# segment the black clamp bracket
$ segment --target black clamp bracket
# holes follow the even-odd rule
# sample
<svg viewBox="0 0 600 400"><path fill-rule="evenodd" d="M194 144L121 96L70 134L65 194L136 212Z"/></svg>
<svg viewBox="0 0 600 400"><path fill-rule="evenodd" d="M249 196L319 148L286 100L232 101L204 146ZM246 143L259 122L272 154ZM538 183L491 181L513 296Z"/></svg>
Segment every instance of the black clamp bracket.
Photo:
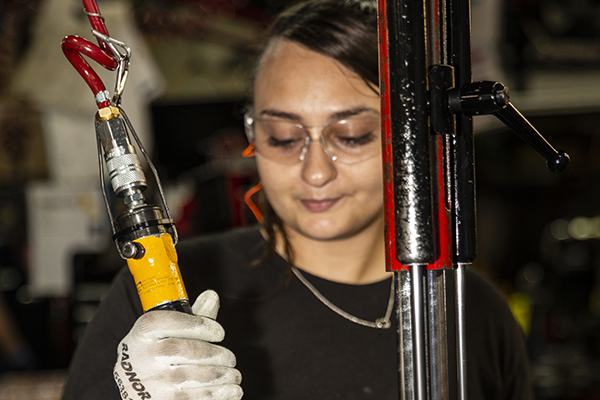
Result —
<svg viewBox="0 0 600 400"><path fill-rule="evenodd" d="M460 113L469 116L492 114L506 125L547 160L547 165L551 172L562 172L568 167L570 159L566 152L554 149L546 140L513 105L510 101L510 96L508 88L500 82L486 81L468 83L459 88L454 88L454 74L453 67L445 65L435 65L430 68L430 95L431 125L434 132L440 134L455 134L454 115Z"/></svg>

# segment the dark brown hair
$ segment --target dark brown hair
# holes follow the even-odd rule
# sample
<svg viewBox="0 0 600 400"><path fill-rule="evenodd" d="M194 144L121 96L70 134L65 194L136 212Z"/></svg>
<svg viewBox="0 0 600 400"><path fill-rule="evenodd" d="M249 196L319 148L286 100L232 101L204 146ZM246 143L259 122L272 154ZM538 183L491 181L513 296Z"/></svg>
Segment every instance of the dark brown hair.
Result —
<svg viewBox="0 0 600 400"><path fill-rule="evenodd" d="M278 15L266 32L256 69L260 68L262 57L271 43L279 38L300 44L313 51L334 59L361 77L368 86L378 93L379 82L378 67L377 20L376 2L372 0L310 0L297 3ZM283 236L287 261L293 266L293 252L281 221L268 202L263 192L260 192L259 206L264 217L263 224L269 246L265 256L259 261L263 261L274 254L276 250L276 234L278 230Z"/></svg>
<svg viewBox="0 0 600 400"><path fill-rule="evenodd" d="M377 18L377 10L375 1L355 0L310 0L298 3L284 11L275 18L266 33L266 38L263 43L263 53L272 41L278 39L286 39L302 45L313 51L332 58L359 75L370 87L379 88L378 65Z"/></svg>

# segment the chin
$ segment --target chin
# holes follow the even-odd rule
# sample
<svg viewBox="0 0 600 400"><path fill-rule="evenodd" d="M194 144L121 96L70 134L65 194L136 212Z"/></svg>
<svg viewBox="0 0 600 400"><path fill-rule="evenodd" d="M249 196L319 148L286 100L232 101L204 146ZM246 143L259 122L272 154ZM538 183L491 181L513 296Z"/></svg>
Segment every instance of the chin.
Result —
<svg viewBox="0 0 600 400"><path fill-rule="evenodd" d="M352 229L349 227L341 227L336 225L324 224L319 224L306 227L299 227L301 228L297 231L304 236L314 240L325 241L332 241L346 239L351 237L355 235L358 231L357 229Z"/></svg>

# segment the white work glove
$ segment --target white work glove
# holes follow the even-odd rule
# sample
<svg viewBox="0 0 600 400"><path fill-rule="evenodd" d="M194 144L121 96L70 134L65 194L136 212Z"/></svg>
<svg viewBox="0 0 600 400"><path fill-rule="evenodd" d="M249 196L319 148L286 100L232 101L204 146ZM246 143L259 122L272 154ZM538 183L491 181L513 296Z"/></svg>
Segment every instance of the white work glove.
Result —
<svg viewBox="0 0 600 400"><path fill-rule="evenodd" d="M213 291L207 290L199 296L192 307L193 315L175 311L153 311L143 314L136 322L131 330L120 343L118 349L118 358L114 368L114 378L118 386L123 400L141 400L145 399L166 400L199 400L203 399L220 400L240 400L243 394L240 384L242 375L234 368L236 363L235 355L230 351L213 343L222 341L225 334L224 329L215 320L219 307L219 296Z"/></svg>

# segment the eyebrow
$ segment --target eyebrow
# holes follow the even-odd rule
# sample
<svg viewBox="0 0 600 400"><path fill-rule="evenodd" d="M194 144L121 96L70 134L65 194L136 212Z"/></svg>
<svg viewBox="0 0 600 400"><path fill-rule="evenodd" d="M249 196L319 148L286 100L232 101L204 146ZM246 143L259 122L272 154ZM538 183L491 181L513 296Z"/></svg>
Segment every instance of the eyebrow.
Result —
<svg viewBox="0 0 600 400"><path fill-rule="evenodd" d="M274 109L265 109L260 112L258 116L267 116L296 121L300 121L301 117L297 114L282 111Z"/></svg>
<svg viewBox="0 0 600 400"><path fill-rule="evenodd" d="M366 107L357 107L351 109L338 112L334 113L335 114L330 115L329 119L333 120L337 120L346 118L358 115L367 112L371 112L376 114L380 113L376 110L372 108Z"/></svg>
<svg viewBox="0 0 600 400"><path fill-rule="evenodd" d="M330 120L338 120L358 115L367 112L378 114L380 113L377 110L369 107L361 106L333 113L327 118ZM299 122L303 121L300 115L275 109L263 109L259 114L259 116L266 116L279 118Z"/></svg>

